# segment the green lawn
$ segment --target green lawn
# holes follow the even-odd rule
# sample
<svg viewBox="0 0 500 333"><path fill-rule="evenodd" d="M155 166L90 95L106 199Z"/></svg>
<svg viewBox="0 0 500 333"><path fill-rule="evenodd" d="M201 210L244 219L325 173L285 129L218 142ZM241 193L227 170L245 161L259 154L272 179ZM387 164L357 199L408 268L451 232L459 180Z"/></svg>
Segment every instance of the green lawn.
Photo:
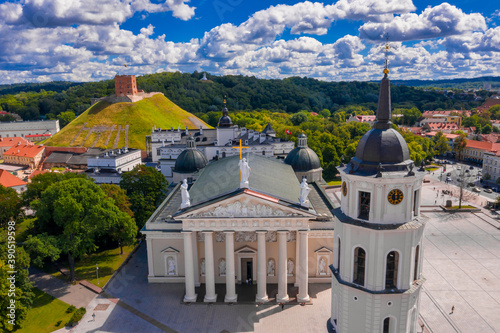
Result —
<svg viewBox="0 0 500 333"><path fill-rule="evenodd" d="M327 184L331 186L333 185L333 186L337 185L341 185L341 181L342 182L340 178L338 177L334 178L334 179L327 182Z"/></svg>
<svg viewBox="0 0 500 333"><path fill-rule="evenodd" d="M40 333L51 332L63 328L71 317L73 313L65 313L69 306L69 305L55 298L36 288L33 289L35 296L32 307L29 311L25 320L22 325L24 327L14 332L23 333L31 333L35 332ZM60 321L59 326L55 325Z"/></svg>
<svg viewBox="0 0 500 333"><path fill-rule="evenodd" d="M476 209L476 207L469 205L462 205L460 209ZM447 209L459 209L459 208L458 204L457 206L447 207Z"/></svg>
<svg viewBox="0 0 500 333"><path fill-rule="evenodd" d="M425 170L428 171L432 172L437 170L440 168L436 167L426 167Z"/></svg>
<svg viewBox="0 0 500 333"><path fill-rule="evenodd" d="M120 255L120 249L118 248L105 250L96 252L85 257L81 260L77 260L75 272L77 280L86 280L102 288L105 284L128 256L135 246L123 246L123 254ZM49 267L43 269L48 273L58 278L66 279L68 278L64 276L58 271L54 270ZM96 264L98 264L99 270L99 284L97 283L96 270ZM61 265L69 269L66 261Z"/></svg>
<svg viewBox="0 0 500 333"><path fill-rule="evenodd" d="M33 222L36 218L25 218L24 220L17 222L16 223L16 241L19 242L23 242L27 239L28 234L27 230L33 226Z"/></svg>

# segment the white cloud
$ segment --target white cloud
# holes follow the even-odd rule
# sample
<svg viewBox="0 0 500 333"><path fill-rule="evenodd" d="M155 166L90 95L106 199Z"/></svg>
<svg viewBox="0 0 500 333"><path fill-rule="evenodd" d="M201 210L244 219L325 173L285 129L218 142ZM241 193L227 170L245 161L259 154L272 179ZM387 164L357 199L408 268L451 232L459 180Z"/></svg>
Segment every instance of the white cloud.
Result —
<svg viewBox="0 0 500 333"><path fill-rule="evenodd" d="M390 40L403 41L425 39L463 34L475 31L486 30L486 25L484 17L478 13L466 14L460 9L447 3L443 3L435 7L427 8L419 15L412 13L404 14L395 18L389 22L383 23L367 22L359 28L361 38L371 40L383 40L386 33L390 35Z"/></svg>

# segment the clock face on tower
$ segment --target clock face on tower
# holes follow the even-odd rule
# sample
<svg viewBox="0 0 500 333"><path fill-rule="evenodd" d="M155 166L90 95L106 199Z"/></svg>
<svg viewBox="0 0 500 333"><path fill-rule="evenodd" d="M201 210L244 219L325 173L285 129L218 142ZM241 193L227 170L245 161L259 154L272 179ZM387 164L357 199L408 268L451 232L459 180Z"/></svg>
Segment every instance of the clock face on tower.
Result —
<svg viewBox="0 0 500 333"><path fill-rule="evenodd" d="M404 196L402 191L398 189L394 189L390 191L388 195L388 200L391 204L396 205L400 203L403 199Z"/></svg>
<svg viewBox="0 0 500 333"><path fill-rule="evenodd" d="M345 181L342 183L342 193L345 197L347 194L347 185Z"/></svg>

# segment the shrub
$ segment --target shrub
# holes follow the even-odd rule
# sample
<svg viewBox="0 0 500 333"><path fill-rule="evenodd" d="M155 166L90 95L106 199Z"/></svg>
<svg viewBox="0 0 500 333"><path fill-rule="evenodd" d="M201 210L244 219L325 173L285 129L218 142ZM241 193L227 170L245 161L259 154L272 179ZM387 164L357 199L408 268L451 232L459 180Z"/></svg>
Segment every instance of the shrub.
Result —
<svg viewBox="0 0 500 333"><path fill-rule="evenodd" d="M82 318L86 312L86 309L82 307L80 308L74 312L72 316L66 325L69 326L73 326L79 322Z"/></svg>
<svg viewBox="0 0 500 333"><path fill-rule="evenodd" d="M67 308L66 313L70 313L76 310L76 307L72 305L71 305Z"/></svg>

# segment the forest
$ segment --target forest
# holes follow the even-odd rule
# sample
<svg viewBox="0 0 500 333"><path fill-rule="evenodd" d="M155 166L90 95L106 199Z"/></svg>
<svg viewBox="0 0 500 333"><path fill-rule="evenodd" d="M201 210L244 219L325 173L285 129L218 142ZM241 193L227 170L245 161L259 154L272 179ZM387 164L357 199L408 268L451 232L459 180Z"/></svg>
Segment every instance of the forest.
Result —
<svg viewBox="0 0 500 333"><path fill-rule="evenodd" d="M339 110L352 105L375 112L377 105L379 84L372 82L327 82L309 78L292 77L281 80L263 79L246 76L216 76L208 74L208 81L200 81L204 73L165 72L136 77L138 88L148 92L156 91L161 92L168 98L185 110L198 115L213 111L221 110L224 96L227 96L228 108L232 111L244 111L265 110L289 113L295 113L303 110L318 113L326 108L333 114ZM114 91L114 80L85 83L57 82L34 84L0 85L0 109L19 114L24 120L55 119L63 112L72 112L77 116L90 106L90 99L111 95ZM401 85L392 85L392 107L409 109L416 108L420 111L442 109L472 109L481 104L488 93L484 92L480 99L476 100L469 94L456 94L445 95L439 92Z"/></svg>

